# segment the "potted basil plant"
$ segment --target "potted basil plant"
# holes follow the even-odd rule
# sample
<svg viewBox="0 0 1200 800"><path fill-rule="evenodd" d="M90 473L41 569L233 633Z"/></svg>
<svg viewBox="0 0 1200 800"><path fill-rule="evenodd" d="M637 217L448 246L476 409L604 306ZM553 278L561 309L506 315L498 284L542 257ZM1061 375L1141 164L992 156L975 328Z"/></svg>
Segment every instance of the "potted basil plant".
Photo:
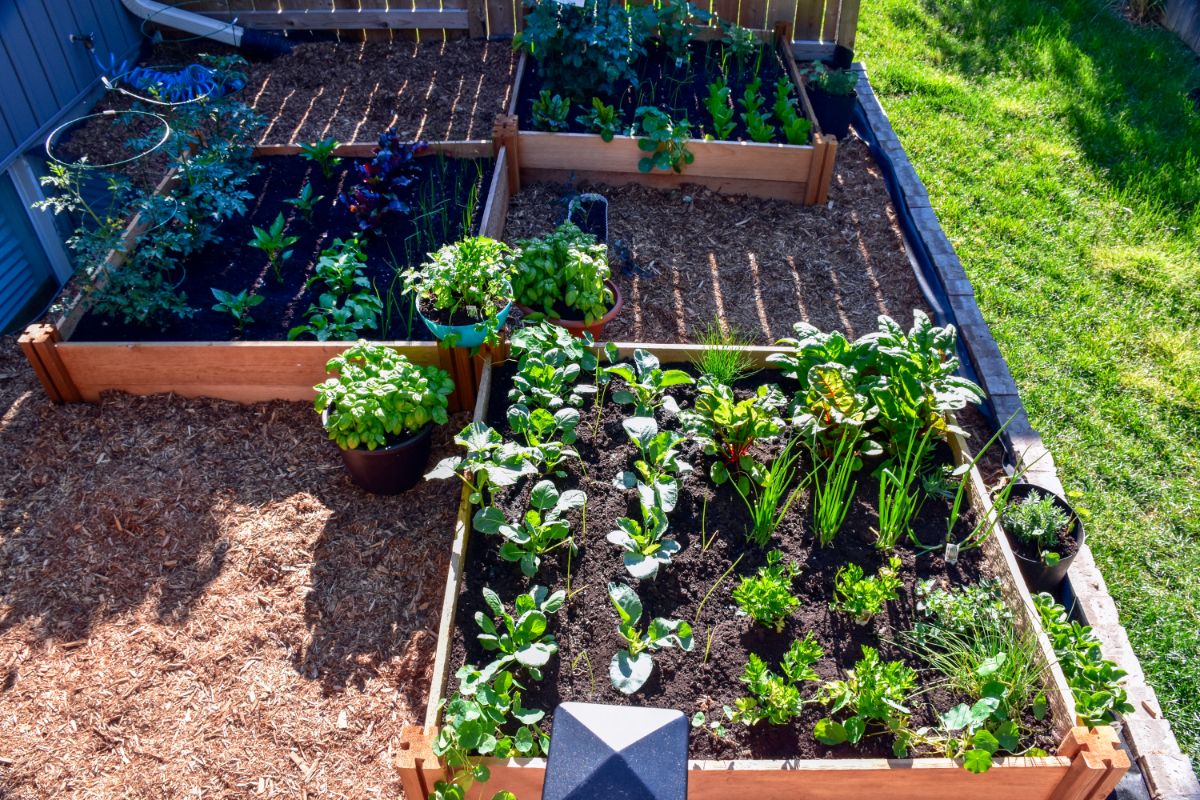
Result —
<svg viewBox="0 0 1200 800"><path fill-rule="evenodd" d="M392 348L360 341L326 363L326 372L336 374L314 387L317 394L314 406L330 439L338 445L345 464L353 479L361 488L376 494L396 494L411 488L421 478L430 454L432 427L448 422L448 397L454 390L453 380L439 367L416 365Z"/></svg>
<svg viewBox="0 0 1200 800"><path fill-rule="evenodd" d="M564 327L576 336L582 336L585 331L600 339L605 327L620 311L623 301L619 288L611 279L607 246L598 242L595 236L585 233L568 220L547 236L521 241L514 259L516 267L512 280L515 300L525 314L543 314L552 323Z"/></svg>
<svg viewBox="0 0 1200 800"><path fill-rule="evenodd" d="M1002 501L1001 524L1009 539L1018 563L1031 591L1055 591L1066 576L1068 570L1085 539L1084 529L1078 516L1066 501L1051 491L1030 483L1019 482L1013 485L1007 498Z"/></svg>
<svg viewBox="0 0 1200 800"><path fill-rule="evenodd" d="M851 69L831 69L819 61L813 63L807 70L807 84L810 101L822 132L832 135L839 139L844 138L848 133L857 97L855 89L859 75Z"/></svg>
<svg viewBox="0 0 1200 800"><path fill-rule="evenodd" d="M402 276L406 290L415 296L419 314L434 337L448 345L467 348L477 347L503 327L510 310L512 297L510 249L504 244L489 237L468 237L445 246L428 256L428 260L420 268L406 271Z"/></svg>

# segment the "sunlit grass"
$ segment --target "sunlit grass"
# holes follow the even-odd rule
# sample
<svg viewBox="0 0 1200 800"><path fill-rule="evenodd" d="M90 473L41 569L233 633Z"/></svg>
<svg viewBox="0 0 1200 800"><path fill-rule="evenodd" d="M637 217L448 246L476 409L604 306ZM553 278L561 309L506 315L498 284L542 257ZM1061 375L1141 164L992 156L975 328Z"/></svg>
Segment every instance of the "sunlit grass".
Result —
<svg viewBox="0 0 1200 800"><path fill-rule="evenodd" d="M978 300L1021 388L1029 414L1053 451L1067 489L1082 492L1091 542L1135 647L1185 750L1200 764L1200 525L1200 119L1186 93L1200 82L1195 56L1163 29L1131 27L1101 0L870 0L863 5L857 57L863 62L976 288Z"/></svg>

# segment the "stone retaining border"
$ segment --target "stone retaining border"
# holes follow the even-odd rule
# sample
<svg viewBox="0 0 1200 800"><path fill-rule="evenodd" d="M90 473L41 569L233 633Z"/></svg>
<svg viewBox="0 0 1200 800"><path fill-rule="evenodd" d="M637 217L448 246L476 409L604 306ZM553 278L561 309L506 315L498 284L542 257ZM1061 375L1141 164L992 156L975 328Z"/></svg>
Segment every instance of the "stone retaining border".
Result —
<svg viewBox="0 0 1200 800"><path fill-rule="evenodd" d="M997 420L1013 418L1002 439L1018 465L1029 464L1028 480L1065 495L1052 458L1038 433L1032 428L1010 370L977 304L969 278L939 222L928 195L871 86L863 63L852 65L859 74L857 89L859 105L883 156L889 161L896 180L889 187L898 213L909 215L950 306L948 316L957 326L978 379L990 398ZM1089 548L1085 543L1071 567L1063 595L1084 623L1091 625L1100 641L1103 654L1128 673L1124 684L1135 711L1121 718L1120 731L1144 783L1139 785L1132 770L1115 792L1120 797L1151 797L1155 800L1200 800L1200 785L1187 756L1181 751L1119 619L1117 608Z"/></svg>

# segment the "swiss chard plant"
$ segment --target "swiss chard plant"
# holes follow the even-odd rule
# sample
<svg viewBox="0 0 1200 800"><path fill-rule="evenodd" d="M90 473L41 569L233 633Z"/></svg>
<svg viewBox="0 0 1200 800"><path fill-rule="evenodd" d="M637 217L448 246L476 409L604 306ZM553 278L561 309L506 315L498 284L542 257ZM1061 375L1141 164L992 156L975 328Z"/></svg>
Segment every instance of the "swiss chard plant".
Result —
<svg viewBox="0 0 1200 800"><path fill-rule="evenodd" d="M404 143L395 129L389 129L380 136L376 153L370 163L355 164L355 171L361 182L349 191L339 195L339 200L357 219L358 226L362 231L376 233L391 216L410 214L414 209L415 191L421 172L417 158L429 150L426 142Z"/></svg>
<svg viewBox="0 0 1200 800"><path fill-rule="evenodd" d="M634 352L633 365L622 363L603 368L607 374L622 378L626 386L612 393L613 400L620 404L633 404L635 417L653 417L656 410L662 408L669 416L679 413L678 401L666 391L675 386L694 384L694 379L684 371L676 369L662 369L660 360L648 351L639 349Z"/></svg>
<svg viewBox="0 0 1200 800"><path fill-rule="evenodd" d="M326 363L326 372L337 374L316 386L315 411L325 414L324 425L330 439L344 449L364 448L372 450L391 443L398 437L414 435L430 423L445 424L448 420L448 397L454 390L453 382L445 371L433 366L414 365L392 348L360 341Z"/></svg>
<svg viewBox="0 0 1200 800"><path fill-rule="evenodd" d="M627 695L637 692L649 678L653 669L652 653L667 648L678 648L685 652L691 652L693 645L691 626L685 621L655 618L647 625L645 631L640 631L637 626L643 615L643 606L636 592L626 584L610 583L608 587L608 595L619 616L618 633L627 646L614 654L610 666L610 679L617 690Z"/></svg>
<svg viewBox="0 0 1200 800"><path fill-rule="evenodd" d="M552 319L565 315L583 320L589 326L605 316L616 299L607 282L611 276L607 246L598 242L593 235L585 233L568 220L550 234L539 238L520 241L513 262L512 287L516 301Z"/></svg>
<svg viewBox="0 0 1200 800"><path fill-rule="evenodd" d="M251 310L263 302L265 297L253 293L249 290L243 290L237 293L227 292L213 287L210 292L217 301L212 307L214 311L228 314L234 321L236 331L240 335L247 324L253 323Z"/></svg>
<svg viewBox="0 0 1200 800"><path fill-rule="evenodd" d="M490 506L479 509L474 516L473 523L475 530L487 534L500 534L504 539L499 552L501 559L519 564L522 574L532 578L539 568L543 556L561 547L575 548L569 525L564 516L570 510L581 508L586 504L586 494L579 490L569 490L560 493L551 481L542 480L533 487L530 499L530 507L521 519L511 524L497 507Z"/></svg>
<svg viewBox="0 0 1200 800"><path fill-rule="evenodd" d="M749 696L738 699L730 716L730 721L750 726L765 721L773 725L784 725L800 715L805 705L813 701L802 696L801 687L805 684L820 679L812 666L824 656L824 652L810 631L803 639L794 640L782 659L779 673L772 671L758 655L751 653L741 679L746 684Z"/></svg>
<svg viewBox="0 0 1200 800"><path fill-rule="evenodd" d="M498 654L495 660L483 668L484 675L520 666L535 680L542 680L542 669L558 651L557 641L548 631L548 616L558 611L565 602L565 592L560 590L551 594L546 587L535 585L527 592L518 596L514 602L514 610L510 615L496 593L487 587L483 589L484 600L492 616L479 612L475 613L474 619L481 632L476 636L484 650Z"/></svg>
<svg viewBox="0 0 1200 800"><path fill-rule="evenodd" d="M585 331L582 338L575 337L563 327L545 321L519 328L510 338L510 345L517 358L517 368L508 397L509 402L531 408L543 408L553 413L564 407L581 407L584 401L584 396L595 392L595 385L579 383L584 374L594 374L598 366L598 357L592 349L592 335Z"/></svg>
<svg viewBox="0 0 1200 800"><path fill-rule="evenodd" d="M570 110L570 100L552 92L548 89L543 89L532 105L532 120L534 125L538 130L554 132L567 130L569 126L568 118Z"/></svg>
<svg viewBox="0 0 1200 800"><path fill-rule="evenodd" d="M803 145L807 144L812 125L810 121L799 114L795 97L793 95L793 84L788 76L780 76L776 82L773 109L774 116L779 123L788 143L792 145Z"/></svg>
<svg viewBox="0 0 1200 800"><path fill-rule="evenodd" d="M694 154L687 146L691 132L691 123L685 118L676 121L665 112L653 106L641 106L636 111L640 132L638 139L638 147L645 155L639 159L638 168L641 173L649 173L656 169L681 173L684 167L694 162Z"/></svg>
<svg viewBox="0 0 1200 800"><path fill-rule="evenodd" d="M455 443L466 450L463 454L442 459L425 477L429 479L445 479L458 476L470 489L469 501L479 506L489 504L496 489L515 485L521 478L538 475L538 468L528 449L504 439L502 435L482 422L474 422L465 427L455 438Z"/></svg>
<svg viewBox="0 0 1200 800"><path fill-rule="evenodd" d="M800 606L800 600L793 592L793 581L800 571L799 565L793 561L785 563L783 551L775 550L768 553L766 565L760 568L754 577L746 576L732 592L732 596L740 611L760 624L773 628L777 633L782 631L787 617Z"/></svg>
<svg viewBox="0 0 1200 800"><path fill-rule="evenodd" d="M916 686L917 673L901 661L883 661L875 648L863 645L862 657L849 672L846 679L826 682L818 691L817 700L827 707L829 715L816 723L813 734L819 742L832 746L844 743L858 744L871 726L894 735L893 751L898 758L906 757L908 750L908 720L911 714L909 706L911 696ZM837 714L843 716L839 722L836 718Z"/></svg>
<svg viewBox="0 0 1200 800"><path fill-rule="evenodd" d="M731 139L736 126L734 119L734 111L730 103L730 90L723 76L708 85L708 94L704 102L706 108L712 121L713 132L716 139L723 140Z"/></svg>
<svg viewBox="0 0 1200 800"><path fill-rule="evenodd" d="M576 118L577 122L589 130L600 135L603 141L610 143L621 130L621 124L615 107L606 103L599 97L593 97L591 108Z"/></svg>
<svg viewBox="0 0 1200 800"><path fill-rule="evenodd" d="M753 80L748 83L739 102L743 110L741 116L751 140L755 142L764 143L771 142L775 135L775 130L761 110L765 101L761 94L762 84L761 77L756 76Z"/></svg>
<svg viewBox="0 0 1200 800"><path fill-rule="evenodd" d="M253 239L247 244L262 251L267 257L268 265L272 270L278 283L283 281L282 264L291 258L293 252L290 248L299 240L299 236L287 234L285 219L281 211L267 229L252 225Z"/></svg>
<svg viewBox="0 0 1200 800"><path fill-rule="evenodd" d="M697 396L692 409L680 413L680 420L685 429L702 447L705 454L717 456L729 467L736 465L756 441L773 438L784 428L784 422L778 413L787 401L778 387L772 384L760 386L751 396L738 400L730 386L703 379L699 383Z"/></svg>
<svg viewBox="0 0 1200 800"><path fill-rule="evenodd" d="M882 611L887 602L898 598L898 591L902 583L898 573L902 562L894 556L873 576L866 576L861 566L851 563L839 569L835 577L834 600L830 605L833 610L848 614L859 624L864 624Z"/></svg>

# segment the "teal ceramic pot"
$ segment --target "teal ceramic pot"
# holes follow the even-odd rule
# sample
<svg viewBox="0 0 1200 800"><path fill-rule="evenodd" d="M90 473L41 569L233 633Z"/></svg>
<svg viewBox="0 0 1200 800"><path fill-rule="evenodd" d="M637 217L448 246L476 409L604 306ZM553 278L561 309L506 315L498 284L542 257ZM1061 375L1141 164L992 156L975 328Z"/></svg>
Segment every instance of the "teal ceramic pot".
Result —
<svg viewBox="0 0 1200 800"><path fill-rule="evenodd" d="M455 346L462 348L474 348L482 344L487 330L481 325L462 325L456 326L439 324L428 319L418 306L418 313L432 335L440 341L444 340L453 333L457 333L458 337ZM503 327L506 321L512 306L510 301L497 315L498 327Z"/></svg>

